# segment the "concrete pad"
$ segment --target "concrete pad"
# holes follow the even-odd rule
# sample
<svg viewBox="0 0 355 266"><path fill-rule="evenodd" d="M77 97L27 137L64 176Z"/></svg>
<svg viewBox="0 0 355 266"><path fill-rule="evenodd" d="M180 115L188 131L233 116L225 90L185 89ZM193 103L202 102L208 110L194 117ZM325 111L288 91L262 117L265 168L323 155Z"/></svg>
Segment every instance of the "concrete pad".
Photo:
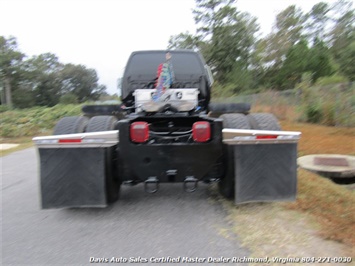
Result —
<svg viewBox="0 0 355 266"><path fill-rule="evenodd" d="M0 144L0 150L5 150L13 148L18 146L20 144L11 144L4 143Z"/></svg>
<svg viewBox="0 0 355 266"><path fill-rule="evenodd" d="M300 167L327 177L340 178L350 178L355 177L355 156L344 155L334 154L316 154L312 155L309 155L298 158L297 162Z"/></svg>

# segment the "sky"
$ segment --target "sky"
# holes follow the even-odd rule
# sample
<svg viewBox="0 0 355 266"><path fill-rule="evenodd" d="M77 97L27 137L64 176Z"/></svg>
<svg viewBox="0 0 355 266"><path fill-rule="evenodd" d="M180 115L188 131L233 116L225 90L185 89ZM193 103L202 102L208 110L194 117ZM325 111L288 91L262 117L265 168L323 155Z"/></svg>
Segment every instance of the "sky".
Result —
<svg viewBox="0 0 355 266"><path fill-rule="evenodd" d="M105 85L109 94L119 93L117 87L117 80L122 76L124 68L130 54L137 50L166 49L170 36L185 32L195 33L196 28L193 18L192 10L195 6L195 0L0 0L0 36L13 36L17 39L19 50L28 56L38 55L44 53L54 53L62 63L81 64L96 70L99 77L99 83ZM312 6L321 0L239 0L237 6L242 11L246 11L257 18L261 28L261 34L265 34L271 31L276 14L290 5L294 4L301 8L304 12L308 12ZM330 3L334 0L323 0Z"/></svg>

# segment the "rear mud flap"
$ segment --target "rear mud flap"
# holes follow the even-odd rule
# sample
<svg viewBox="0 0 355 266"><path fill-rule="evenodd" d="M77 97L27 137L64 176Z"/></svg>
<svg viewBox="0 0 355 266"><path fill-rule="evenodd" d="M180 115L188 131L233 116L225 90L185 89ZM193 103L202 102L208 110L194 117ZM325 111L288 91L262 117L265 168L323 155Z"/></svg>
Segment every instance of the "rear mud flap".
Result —
<svg viewBox="0 0 355 266"><path fill-rule="evenodd" d="M296 197L297 187L297 143L276 143L271 144L252 144L234 145L235 189L235 204L251 202L284 201L294 201Z"/></svg>
<svg viewBox="0 0 355 266"><path fill-rule="evenodd" d="M40 179L41 203L43 209L77 207L106 207L108 203L106 192L107 178L113 178L110 174L108 175L107 163L108 149L113 149L113 147L107 147L103 148L38 148L40 160Z"/></svg>

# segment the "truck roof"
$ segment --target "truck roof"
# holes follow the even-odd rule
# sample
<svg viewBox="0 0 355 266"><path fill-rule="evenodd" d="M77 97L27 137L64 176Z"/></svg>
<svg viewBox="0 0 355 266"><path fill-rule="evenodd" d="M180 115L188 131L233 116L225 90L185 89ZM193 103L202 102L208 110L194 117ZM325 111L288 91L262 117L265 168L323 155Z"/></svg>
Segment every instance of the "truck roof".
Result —
<svg viewBox="0 0 355 266"><path fill-rule="evenodd" d="M194 74L203 75L205 71L204 64L205 66L205 61L199 53L192 50L183 49L179 50L152 50L136 51L132 53L127 63L125 68L124 77L134 75L138 75L138 79L144 79L147 75L154 79L157 73L156 72L159 65L160 64L165 62L165 55L169 52L172 56L171 60L174 70L176 78L182 75L190 75Z"/></svg>
<svg viewBox="0 0 355 266"><path fill-rule="evenodd" d="M206 69L206 65L204 60L200 53L195 51L186 49L172 50L166 49L168 50L145 50L132 52L128 60L123 76L121 89L122 91L122 99L124 99L130 95L137 88L141 89L146 84L153 81L157 76L157 69L160 64L165 62L165 56L168 51L171 55L171 61L173 68L176 82L195 82L202 77L205 76L208 81L209 78Z"/></svg>

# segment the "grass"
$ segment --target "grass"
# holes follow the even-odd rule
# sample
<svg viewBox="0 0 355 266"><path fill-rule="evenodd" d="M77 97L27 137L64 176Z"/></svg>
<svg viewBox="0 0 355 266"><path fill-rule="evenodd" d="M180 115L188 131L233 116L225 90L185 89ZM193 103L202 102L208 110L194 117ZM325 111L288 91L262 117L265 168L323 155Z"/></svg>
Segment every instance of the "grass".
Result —
<svg viewBox="0 0 355 266"><path fill-rule="evenodd" d="M8 149L4 150L0 150L0 157L5 156L13 152L14 152L28 148L32 147L34 145L32 141L32 138L35 136L31 137L27 136L24 136L20 137L1 137L0 139L0 143L19 144L19 145L13 148ZM36 136L43 136L50 135L52 134L52 130L42 130L41 133L36 134Z"/></svg>
<svg viewBox="0 0 355 266"><path fill-rule="evenodd" d="M233 225L233 230L240 238L242 244L251 250L251 256L258 257L268 256L291 257L336 256L355 255L355 191L350 189L345 186L337 185L328 179L302 169L298 169L298 190L296 202L254 203L243 204L235 206L233 202L222 199L216 191L215 198L225 206L229 213L229 218ZM281 123L283 130L301 131L302 135L299 144L299 156L310 154L330 153L354 155L354 146L355 128L341 128L322 126L311 124L282 121Z"/></svg>
<svg viewBox="0 0 355 266"><path fill-rule="evenodd" d="M324 239L337 241L345 244L349 246L355 246L355 192L338 185L336 185L329 180L318 175L309 172L305 170L299 170L298 179L298 189L297 202L284 204L284 207L288 209L302 211L307 213L314 217L314 218L320 227L320 234Z"/></svg>
<svg viewBox="0 0 355 266"><path fill-rule="evenodd" d="M20 144L18 146L10 149L0 151L0 156L4 156L16 151L33 146L32 139L35 136L51 135L51 132L56 122L61 118L65 116L81 115L81 105L60 105L60 104L53 107L36 107L25 109L16 109L0 112L0 143Z"/></svg>
<svg viewBox="0 0 355 266"><path fill-rule="evenodd" d="M299 156L310 154L320 154L322 153L351 155L355 155L355 146L354 142L355 132L355 128L333 127L317 125L313 124L301 123L294 123L286 121L282 121L281 124L283 130L296 131L301 131L302 133L301 139L299 143Z"/></svg>
<svg viewBox="0 0 355 266"><path fill-rule="evenodd" d="M321 234L325 239L329 239L341 242L348 245L355 246L355 191L350 191L343 186L337 185L329 180L318 175L304 170L299 170L298 181L298 197L296 203L285 204L285 208L306 212L314 216L321 227ZM283 121L282 125L284 130L297 130L302 132L302 136L299 145L299 155L316 154L334 154L355 155L355 146L354 142L355 136L355 128L344 128L330 127L307 124L297 124Z"/></svg>
<svg viewBox="0 0 355 266"><path fill-rule="evenodd" d="M19 144L19 145L13 148L8 149L4 150L0 150L0 157L5 156L13 152L28 148L33 146L32 139L31 137L20 137L16 138L0 138L0 143L6 143L15 144Z"/></svg>
<svg viewBox="0 0 355 266"><path fill-rule="evenodd" d="M52 129L57 121L61 118L67 116L73 116L81 114L81 105L57 105L53 107L36 107L25 109L15 109L7 111L0 113L0 136L4 138L31 137L42 134Z"/></svg>

